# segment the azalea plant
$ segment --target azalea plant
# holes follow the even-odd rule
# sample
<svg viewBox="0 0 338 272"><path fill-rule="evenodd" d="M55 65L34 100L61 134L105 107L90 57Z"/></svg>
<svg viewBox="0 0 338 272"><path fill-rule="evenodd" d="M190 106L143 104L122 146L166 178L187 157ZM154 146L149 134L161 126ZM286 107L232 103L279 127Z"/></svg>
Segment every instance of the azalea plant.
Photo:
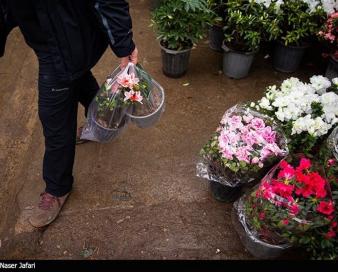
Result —
<svg viewBox="0 0 338 272"><path fill-rule="evenodd" d="M277 166L273 168L267 176L263 178L261 183L255 191L248 195L245 201L245 213L251 228L256 232L260 239L268 243L277 244L288 242L294 245L304 247L316 256L316 252L326 248L333 248L337 230L337 224L335 210L335 205L331 195L330 187L320 166L315 162L304 156L293 156L281 161Z"/></svg>
<svg viewBox="0 0 338 272"><path fill-rule="evenodd" d="M288 151L284 137L278 130L271 119L247 108L243 104L232 108L225 113L216 132L208 143L204 147L201 151L201 155L211 166L215 170L211 170L216 180L231 186L235 186L240 183L252 182L265 168L269 167L286 155Z"/></svg>
<svg viewBox="0 0 338 272"><path fill-rule="evenodd" d="M132 65L128 65L125 69L116 76L108 79L106 81L102 86L95 99L97 105L96 118L101 125L108 128L114 128L119 127L125 116L126 111L130 109L132 105L143 103L144 97L148 97L150 90L149 81L144 78L140 78L137 76L136 69L131 69Z"/></svg>
<svg viewBox="0 0 338 272"><path fill-rule="evenodd" d="M327 42L328 48L329 49L328 54L332 55L337 61L338 59L338 12L333 12L335 13L330 14L326 22L318 34L321 39Z"/></svg>
<svg viewBox="0 0 338 272"><path fill-rule="evenodd" d="M255 103L250 104L255 109L274 118L279 124L288 138L290 152L302 152L308 155L316 152L313 148L320 145L325 139L328 134L338 122L338 100L337 89L338 79L333 79L331 83L329 79L322 76L314 76L310 78L310 83L305 83L294 77L284 80L279 89L276 85L268 87L262 99Z"/></svg>

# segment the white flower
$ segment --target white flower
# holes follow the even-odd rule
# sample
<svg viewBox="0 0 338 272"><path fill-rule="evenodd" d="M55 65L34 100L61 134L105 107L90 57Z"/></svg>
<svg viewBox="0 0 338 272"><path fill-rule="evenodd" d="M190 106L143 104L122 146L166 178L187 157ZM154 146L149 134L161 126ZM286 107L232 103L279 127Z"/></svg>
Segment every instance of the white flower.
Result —
<svg viewBox="0 0 338 272"><path fill-rule="evenodd" d="M333 84L337 86L338 86L338 76L337 78L333 78L332 81Z"/></svg>
<svg viewBox="0 0 338 272"><path fill-rule="evenodd" d="M329 15L334 12L336 11L334 10L338 11L338 1L336 0L324 0L320 1L322 2L322 7L326 13L328 15Z"/></svg>
<svg viewBox="0 0 338 272"><path fill-rule="evenodd" d="M331 85L331 83L329 79L325 77L318 75L320 76L312 76L310 79L311 84L314 89L315 89L318 94L322 94L326 92L326 89L330 87Z"/></svg>
<svg viewBox="0 0 338 272"><path fill-rule="evenodd" d="M130 91L128 91L124 93L125 96L124 101L130 100L132 102L138 102L142 104L143 97L142 96L140 92L141 91L136 91L136 92L132 90Z"/></svg>
<svg viewBox="0 0 338 272"><path fill-rule="evenodd" d="M265 97L264 97L260 100L259 105L260 107L267 110L271 110L273 109L271 105L270 106L270 101Z"/></svg>
<svg viewBox="0 0 338 272"><path fill-rule="evenodd" d="M309 9L308 9L310 13L315 12L318 6L319 7L320 7L320 3L321 4L319 0L301 0L304 2L308 5Z"/></svg>

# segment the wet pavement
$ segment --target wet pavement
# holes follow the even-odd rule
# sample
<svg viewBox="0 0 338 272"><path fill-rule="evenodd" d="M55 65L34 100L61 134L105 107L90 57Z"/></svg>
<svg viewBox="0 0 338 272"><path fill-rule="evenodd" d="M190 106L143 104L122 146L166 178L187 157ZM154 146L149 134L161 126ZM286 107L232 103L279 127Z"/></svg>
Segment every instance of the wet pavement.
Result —
<svg viewBox="0 0 338 272"><path fill-rule="evenodd" d="M59 259L251 259L250 254L245 251L231 223L230 217L232 205L218 202L211 196L207 182L195 177L195 167L200 149L215 129L225 110L236 103L259 98L268 84L278 84L289 75L278 73L272 69L270 58L266 59L261 55L257 57L249 77L241 80L232 80L222 75L221 70L222 55L209 49L207 40L203 41L192 52L188 74L179 79L171 79L164 76L161 70L160 50L150 25L149 1L135 1L130 1L132 15L134 19L134 36L140 52L140 62L153 77L164 86L167 99L165 112L157 126L147 129L139 129L132 125L118 138L108 144L89 143L77 147L74 170L75 178L74 188L58 219L47 228L36 230L29 225L27 219L44 186L41 175L44 140L37 114L37 62L34 53L26 46L18 29L12 32L8 40L6 55L0 61L0 219L0 257L10 259L16 258ZM103 81L118 63L118 59L108 50L93 71L99 82ZM79 123L84 122L83 109L79 109ZM306 71L293 76L306 77Z"/></svg>

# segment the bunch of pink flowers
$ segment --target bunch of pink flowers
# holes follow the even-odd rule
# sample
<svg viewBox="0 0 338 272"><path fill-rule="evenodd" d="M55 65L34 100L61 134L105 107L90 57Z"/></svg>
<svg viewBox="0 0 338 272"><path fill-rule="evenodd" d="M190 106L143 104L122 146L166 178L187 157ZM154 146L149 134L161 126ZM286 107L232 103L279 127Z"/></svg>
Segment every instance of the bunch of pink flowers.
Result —
<svg viewBox="0 0 338 272"><path fill-rule="evenodd" d="M329 42L332 48L332 54L334 58L338 59L338 50L337 46L338 40L338 12L333 12L328 18L322 30L318 33L320 37Z"/></svg>
<svg viewBox="0 0 338 272"><path fill-rule="evenodd" d="M116 92L120 89L122 89L124 96L124 101L137 102L141 103L142 105L143 96L142 96L140 91L138 91L139 87L138 85L140 81L139 78L136 77L134 73L126 74L128 73L124 73L120 75L119 75L117 79L117 81L118 85L114 88L112 88L112 92Z"/></svg>
<svg viewBox="0 0 338 272"><path fill-rule="evenodd" d="M243 115L233 115L230 117L227 116L222 119L220 128L219 129L218 144L219 150L223 158L233 161L236 160L240 162L244 162L247 164L254 164L261 168L264 166L264 161L269 158L285 155L285 150L282 150L277 143L277 134L271 126L267 125L262 118L254 117L251 113Z"/></svg>

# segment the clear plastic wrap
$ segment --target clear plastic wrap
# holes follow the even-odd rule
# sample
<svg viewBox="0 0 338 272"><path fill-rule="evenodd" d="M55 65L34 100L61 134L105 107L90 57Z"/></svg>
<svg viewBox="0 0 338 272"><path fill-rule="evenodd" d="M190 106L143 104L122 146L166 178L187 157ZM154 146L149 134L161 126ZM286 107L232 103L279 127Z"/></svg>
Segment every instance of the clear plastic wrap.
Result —
<svg viewBox="0 0 338 272"><path fill-rule="evenodd" d="M331 151L333 156L338 160L338 125L331 133L328 137L327 142L327 146L330 150Z"/></svg>
<svg viewBox="0 0 338 272"><path fill-rule="evenodd" d="M204 147L201 151L201 158L196 167L197 172L197 176L212 181L217 182L229 187L236 187L242 184L247 184L253 181L262 178L271 167L278 162L288 154L287 141L285 136L274 122L272 118L255 111L245 105L239 104L226 111L222 119L218 128L210 141Z"/></svg>
<svg viewBox="0 0 338 272"><path fill-rule="evenodd" d="M162 87L147 74L140 65L136 65L129 63L126 68L122 70L118 67L106 80L91 103L88 111L87 122L82 131L81 139L85 139L104 143L110 141L119 135L126 127L130 120L134 122L134 116L146 113L158 112L158 118L147 124L149 126L154 125L158 120L164 108L164 92ZM161 111L158 109L161 105Z"/></svg>
<svg viewBox="0 0 338 272"><path fill-rule="evenodd" d="M260 239L260 234L251 226L250 221L246 216L245 207L245 200L248 195L244 195L235 202L234 201L231 217L233 225L240 238L241 242L250 253L257 258L262 259L273 259L278 257L285 253L289 249L291 248L291 244L277 236L275 243L269 243Z"/></svg>

